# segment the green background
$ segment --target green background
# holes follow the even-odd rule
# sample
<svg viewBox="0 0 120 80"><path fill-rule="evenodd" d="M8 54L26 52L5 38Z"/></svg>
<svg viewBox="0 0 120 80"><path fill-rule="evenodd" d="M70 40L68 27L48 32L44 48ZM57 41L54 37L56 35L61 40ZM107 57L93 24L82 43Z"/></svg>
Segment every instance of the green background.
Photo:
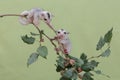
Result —
<svg viewBox="0 0 120 80"><path fill-rule="evenodd" d="M28 10L32 8L39 7L49 11L55 15L55 16L52 21L52 23L55 27L55 29L59 29L63 28L70 32L70 37L72 44L72 50L71 55L78 57L83 52L90 56L97 55L100 53L95 50L95 48L100 36L104 35L112 26L114 28L113 33L113 38L111 44L111 50L112 52L109 58L101 58L97 60L101 63L98 68L98 69L102 69L103 73L107 74L112 78L107 78L103 76L97 75L94 76L95 80L119 80L120 75L119 70L120 72L120 60L119 62L120 54L120 41L119 43L120 35L120 0L0 0L0 14L9 13L20 13L25 10ZM32 45L28 45L24 43L21 39L21 36L25 34L29 34L29 32L36 32L36 29L31 25L26 26L22 26L18 21L18 17L3 17L5 18L0 18L0 80L58 80L60 76L60 74L55 72L55 66L54 66L57 55L56 55L53 46L52 48L50 42L46 39L44 43L42 44L47 46L49 51L48 59L46 60L40 57L39 57L38 61L33 64L28 68L27 69L26 63L29 56L33 51L34 53L39 45L38 41ZM41 22L40 26L49 36L53 37L54 33L42 22Z"/></svg>

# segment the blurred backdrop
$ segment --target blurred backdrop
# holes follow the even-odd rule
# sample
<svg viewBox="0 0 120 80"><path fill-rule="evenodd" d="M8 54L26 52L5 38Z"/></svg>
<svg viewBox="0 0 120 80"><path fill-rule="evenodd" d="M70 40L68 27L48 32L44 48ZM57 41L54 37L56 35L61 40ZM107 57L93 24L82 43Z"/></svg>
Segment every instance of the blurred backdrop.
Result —
<svg viewBox="0 0 120 80"><path fill-rule="evenodd" d="M99 37L103 35L112 27L114 28L113 33L113 38L111 44L111 50L112 52L109 58L101 58L97 60L101 62L98 68L99 70L100 68L103 72L111 77L110 79L103 76L96 75L94 76L95 80L119 80L120 74L119 75L120 61L120 49L119 51L120 45L120 41L119 43L120 35L120 0L0 0L0 14L11 13L20 13L25 10L29 10L29 9L38 7L50 11L55 16L52 21L52 23L55 27L55 29L59 29L63 28L70 32L70 37L72 44L72 50L71 55L78 57L79 57L82 52L83 52L90 56L97 55L100 53L95 50L96 49L96 45L99 39ZM33 64L28 68L27 69L26 63L28 58L31 53L36 51L36 49L39 45L38 41L36 43L32 45L28 45L24 43L21 39L21 36L25 34L29 34L29 32L36 32L36 29L31 25L26 26L22 26L18 21L18 17L3 17L5 18L0 18L0 80L59 80L60 74L55 71L56 66L55 68L54 64L55 64L57 55L56 55L53 47L51 47L51 43L47 40L42 44L48 46L49 53L48 58L47 60L43 59L44 58L39 57L38 61ZM47 34L52 37L54 34L42 21L41 23L41 27L46 33Z"/></svg>

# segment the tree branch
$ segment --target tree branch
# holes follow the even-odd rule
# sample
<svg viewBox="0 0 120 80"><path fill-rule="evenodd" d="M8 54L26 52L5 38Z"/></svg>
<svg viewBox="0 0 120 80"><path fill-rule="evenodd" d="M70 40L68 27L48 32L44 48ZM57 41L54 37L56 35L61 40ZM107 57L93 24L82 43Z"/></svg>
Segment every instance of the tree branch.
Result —
<svg viewBox="0 0 120 80"><path fill-rule="evenodd" d="M0 17L9 16L17 16L26 17L24 15L16 14L4 14L0 15Z"/></svg>
<svg viewBox="0 0 120 80"><path fill-rule="evenodd" d="M51 41L51 37L50 39L43 31L42 34L47 38L48 38L55 48L57 48L57 47L54 43L52 39Z"/></svg>
<svg viewBox="0 0 120 80"><path fill-rule="evenodd" d="M40 40L44 40L42 38L42 34L50 40L50 41L55 48L57 48L57 47L54 43L52 39L48 37L45 33L38 28L40 26L37 26L32 23L36 28L38 31L40 35ZM0 17L9 16L13 16L26 17L26 15L14 14L4 14L0 15ZM53 26L54 25L52 25L49 23L45 22L53 31L56 35L56 31ZM64 47L57 38L58 45L61 45L64 50ZM42 32L43 32L44 33L42 33ZM40 42L40 44L41 44L41 43ZM57 53L58 53L58 52L57 51Z"/></svg>
<svg viewBox="0 0 120 80"><path fill-rule="evenodd" d="M45 22L54 32L56 35L56 30L52 27L54 26L49 23Z"/></svg>

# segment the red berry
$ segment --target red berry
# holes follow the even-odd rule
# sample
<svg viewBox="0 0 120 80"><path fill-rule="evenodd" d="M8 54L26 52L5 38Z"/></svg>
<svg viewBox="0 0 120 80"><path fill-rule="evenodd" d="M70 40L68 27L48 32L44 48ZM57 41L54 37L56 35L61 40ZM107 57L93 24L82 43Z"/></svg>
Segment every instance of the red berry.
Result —
<svg viewBox="0 0 120 80"><path fill-rule="evenodd" d="M67 49L64 49L64 53L68 54L68 53Z"/></svg>
<svg viewBox="0 0 120 80"><path fill-rule="evenodd" d="M83 71L82 70L79 66L77 69L77 70L79 73Z"/></svg>

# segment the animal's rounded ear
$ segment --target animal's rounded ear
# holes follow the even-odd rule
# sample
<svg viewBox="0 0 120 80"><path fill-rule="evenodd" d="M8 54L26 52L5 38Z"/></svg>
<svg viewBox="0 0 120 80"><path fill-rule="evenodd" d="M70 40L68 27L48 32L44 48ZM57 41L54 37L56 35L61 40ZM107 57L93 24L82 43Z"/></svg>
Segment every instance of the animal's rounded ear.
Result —
<svg viewBox="0 0 120 80"><path fill-rule="evenodd" d="M56 33L59 31L55 30Z"/></svg>
<svg viewBox="0 0 120 80"><path fill-rule="evenodd" d="M41 8L42 11L45 11L45 9Z"/></svg>
<svg viewBox="0 0 120 80"><path fill-rule="evenodd" d="M64 31L64 29L59 29L62 31Z"/></svg>
<svg viewBox="0 0 120 80"><path fill-rule="evenodd" d="M41 16L44 16L44 13L41 13Z"/></svg>
<svg viewBox="0 0 120 80"><path fill-rule="evenodd" d="M56 17L54 15L50 13L51 15L51 17Z"/></svg>
<svg viewBox="0 0 120 80"><path fill-rule="evenodd" d="M67 32L67 34L70 34L70 32Z"/></svg>

